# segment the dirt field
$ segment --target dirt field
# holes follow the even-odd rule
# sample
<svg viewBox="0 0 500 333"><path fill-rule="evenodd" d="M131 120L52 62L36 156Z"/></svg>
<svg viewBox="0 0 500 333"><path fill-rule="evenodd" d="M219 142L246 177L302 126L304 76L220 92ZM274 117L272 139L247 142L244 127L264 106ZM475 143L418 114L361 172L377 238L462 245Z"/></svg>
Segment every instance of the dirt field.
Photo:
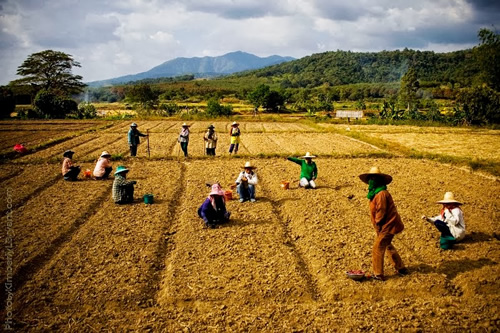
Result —
<svg viewBox="0 0 500 333"><path fill-rule="evenodd" d="M127 151L126 134L129 123L117 122L102 131L86 133L28 155L0 163L0 180L4 190L1 201L3 230L11 228L14 250L12 258L7 257L7 245L0 260L3 287L10 266L15 287L12 309L2 305L2 321L12 318L17 331L166 331L170 332L229 331L273 332L278 331L459 331L496 332L500 326L500 246L499 242L500 184L498 180L448 165L397 156L319 126L296 123L242 123L242 156L230 158L227 152L230 122L215 122L221 138L215 159L204 156L201 138L209 123L194 122L189 147L191 158L178 157L176 141L181 122L145 121L139 122L139 131L150 131L151 160L147 158L145 144L140 146L138 157L114 162L114 166L124 164L131 170L127 178L137 180L134 205L116 206L111 199L112 181L83 180L71 183L63 181L60 175L61 152L69 148L75 150L74 160L85 169L93 169L93 161L104 148L114 154ZM375 164L395 179L389 187L406 228L393 242L411 273L401 278L386 262L387 281L351 281L344 274L349 269L371 270L371 250L374 234L368 214L367 188L357 177ZM259 181L256 203L232 201L227 202L232 221L215 229L205 229L196 211L209 192L204 183L218 181L226 188L233 182L247 159L256 165ZM420 219L420 215L438 215L440 206L434 203L447 191L453 191L462 203L467 225L467 238L448 252L439 249L439 231ZM284 158L288 154L302 154L306 151L316 154L319 173L317 190L298 189L300 167ZM144 205L142 195L153 192L155 199L154 205ZM493 159L500 160L499 149L477 147L490 150ZM280 186L282 180L290 181L290 190L283 190ZM371 129L384 136L384 127L378 126ZM1 235L2 245L8 240L5 230ZM410 133L422 129L400 128ZM6 291L2 289L2 300L7 299ZM386 134L395 134L390 126Z"/></svg>

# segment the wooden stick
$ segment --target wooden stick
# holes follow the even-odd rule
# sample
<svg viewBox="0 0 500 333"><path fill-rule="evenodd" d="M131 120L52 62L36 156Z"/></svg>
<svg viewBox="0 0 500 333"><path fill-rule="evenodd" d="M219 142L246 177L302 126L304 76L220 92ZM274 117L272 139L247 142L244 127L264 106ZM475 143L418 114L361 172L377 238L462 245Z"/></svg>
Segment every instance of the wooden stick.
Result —
<svg viewBox="0 0 500 333"><path fill-rule="evenodd" d="M147 129L147 148L148 158L150 158L150 152L149 137L149 129Z"/></svg>

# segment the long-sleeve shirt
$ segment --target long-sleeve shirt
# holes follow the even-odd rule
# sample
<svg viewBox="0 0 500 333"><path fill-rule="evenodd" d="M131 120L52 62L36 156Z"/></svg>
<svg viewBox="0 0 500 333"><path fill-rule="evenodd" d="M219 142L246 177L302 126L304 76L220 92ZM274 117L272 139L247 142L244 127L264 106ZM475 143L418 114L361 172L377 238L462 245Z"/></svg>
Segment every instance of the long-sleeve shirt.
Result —
<svg viewBox="0 0 500 333"><path fill-rule="evenodd" d="M258 178L256 172L248 173L246 171L242 171L239 175L235 182L237 184L241 183L243 177L247 178L248 182L248 184L253 185L257 185L258 181Z"/></svg>
<svg viewBox="0 0 500 333"><path fill-rule="evenodd" d="M112 190L112 197L115 203L121 202L125 201L128 197L135 182L126 180L126 178L119 174L116 174L114 180Z"/></svg>
<svg viewBox="0 0 500 333"><path fill-rule="evenodd" d="M62 174L63 176L70 171L70 170L73 165L71 158L65 157L62 164Z"/></svg>
<svg viewBox="0 0 500 333"><path fill-rule="evenodd" d="M140 144L140 138L138 137L145 137L146 135L140 132L136 129L130 128L128 132L128 144L134 146Z"/></svg>
<svg viewBox="0 0 500 333"><path fill-rule="evenodd" d="M312 161L309 165L305 159L300 159L292 157L288 157L287 159L301 166L301 171L300 178L305 178L309 181L313 179L316 179L318 174L318 170L315 162Z"/></svg>
<svg viewBox="0 0 500 333"><path fill-rule="evenodd" d="M207 198L199 208L198 210L198 214L206 223L210 223L214 221L223 221L227 218L226 215L226 208L224 204L220 204L217 210L214 208L210 200L210 198Z"/></svg>
<svg viewBox="0 0 500 333"><path fill-rule="evenodd" d="M239 144L240 142L240 138L241 132L239 128L237 127L232 127L229 133L231 137L231 144Z"/></svg>
<svg viewBox="0 0 500 333"><path fill-rule="evenodd" d="M440 215L430 218L431 222L432 221L440 220L446 223L451 233L456 240L462 240L465 236L465 226L463 212L459 207L456 207L451 210L445 209L442 215Z"/></svg>
<svg viewBox="0 0 500 333"><path fill-rule="evenodd" d="M391 234L397 234L401 232L404 228L402 221L395 205L391 195L387 190L383 190L376 194L369 204L371 220L374 227L378 233Z"/></svg>
<svg viewBox="0 0 500 333"><path fill-rule="evenodd" d="M190 131L189 133L189 128L183 128L180 133L179 135L178 142L189 142L189 137Z"/></svg>
<svg viewBox="0 0 500 333"><path fill-rule="evenodd" d="M112 166L110 161L108 158L100 157L97 163L93 172L93 175L96 177L103 177L105 173L106 170L105 169L110 167Z"/></svg>
<svg viewBox="0 0 500 333"><path fill-rule="evenodd" d="M218 137L217 139L217 135L214 130L212 133L209 131L207 131L204 136L205 143L205 147L210 149L215 148L216 148Z"/></svg>

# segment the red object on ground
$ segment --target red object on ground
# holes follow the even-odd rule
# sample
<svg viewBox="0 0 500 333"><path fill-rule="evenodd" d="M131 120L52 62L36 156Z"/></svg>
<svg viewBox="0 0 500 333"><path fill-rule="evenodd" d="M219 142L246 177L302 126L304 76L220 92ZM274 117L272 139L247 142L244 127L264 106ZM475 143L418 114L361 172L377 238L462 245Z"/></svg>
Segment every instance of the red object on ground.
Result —
<svg viewBox="0 0 500 333"><path fill-rule="evenodd" d="M23 146L25 145L20 144L16 144L13 149L17 152L23 154L27 152L27 149Z"/></svg>

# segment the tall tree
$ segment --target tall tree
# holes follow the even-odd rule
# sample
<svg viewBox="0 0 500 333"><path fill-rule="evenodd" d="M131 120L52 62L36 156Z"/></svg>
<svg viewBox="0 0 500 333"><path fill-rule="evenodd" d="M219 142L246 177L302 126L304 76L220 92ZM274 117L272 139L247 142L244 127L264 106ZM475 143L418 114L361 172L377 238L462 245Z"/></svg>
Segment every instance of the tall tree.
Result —
<svg viewBox="0 0 500 333"><path fill-rule="evenodd" d="M418 81L417 74L414 68L410 67L406 73L401 79L401 86L399 94L399 98L401 103L407 107L408 112L416 102L417 98L417 92L420 86Z"/></svg>
<svg viewBox="0 0 500 333"><path fill-rule="evenodd" d="M500 34L497 33L488 29L480 29L478 36L481 43L475 49L475 53L484 79L491 87L497 91L500 91Z"/></svg>
<svg viewBox="0 0 500 333"><path fill-rule="evenodd" d="M12 81L11 84L18 85L29 85L37 87L37 90L44 90L49 91L58 95L69 95L82 92L85 86L80 75L76 75L72 74L72 67L81 67L79 62L75 61L71 55L58 51L48 50L32 54L18 67L17 74L24 77L20 79Z"/></svg>

